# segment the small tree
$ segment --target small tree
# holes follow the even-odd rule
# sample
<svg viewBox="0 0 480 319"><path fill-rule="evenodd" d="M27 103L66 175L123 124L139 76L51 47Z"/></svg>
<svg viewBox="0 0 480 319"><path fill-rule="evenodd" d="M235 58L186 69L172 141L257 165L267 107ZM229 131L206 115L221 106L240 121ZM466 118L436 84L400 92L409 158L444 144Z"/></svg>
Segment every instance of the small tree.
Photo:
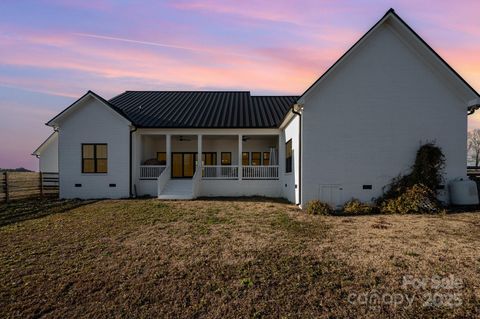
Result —
<svg viewBox="0 0 480 319"><path fill-rule="evenodd" d="M469 132L468 133L468 151L471 155L474 162L475 162L475 166L478 166L480 161L480 129L475 129Z"/></svg>

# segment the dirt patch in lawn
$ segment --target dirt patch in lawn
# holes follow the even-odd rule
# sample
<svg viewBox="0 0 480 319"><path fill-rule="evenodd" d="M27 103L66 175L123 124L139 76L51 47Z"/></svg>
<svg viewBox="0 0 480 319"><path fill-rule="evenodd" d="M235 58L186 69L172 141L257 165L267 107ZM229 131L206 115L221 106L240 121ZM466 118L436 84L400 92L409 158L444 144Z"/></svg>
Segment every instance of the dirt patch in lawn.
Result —
<svg viewBox="0 0 480 319"><path fill-rule="evenodd" d="M474 317L480 315L480 214L475 213L435 216L374 216L340 217L310 216L288 204L260 199L244 199L239 201L211 200L162 202L157 200L142 200L100 201L57 212L55 208L67 204L60 202L42 209L42 217L0 226L0 307L3 317L165 317L180 318L203 317L325 317ZM462 287L432 287L432 278L456 280ZM428 304L428 297L436 293L437 303ZM417 285L404 284L404 278L417 280ZM377 301L375 293L384 298ZM389 294L398 301L391 302Z"/></svg>

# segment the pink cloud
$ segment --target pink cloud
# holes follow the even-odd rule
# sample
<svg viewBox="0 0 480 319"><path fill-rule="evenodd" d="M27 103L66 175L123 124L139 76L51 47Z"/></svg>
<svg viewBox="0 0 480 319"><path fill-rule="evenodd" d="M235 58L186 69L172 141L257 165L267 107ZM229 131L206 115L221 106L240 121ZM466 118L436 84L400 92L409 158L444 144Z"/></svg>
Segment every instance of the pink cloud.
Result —
<svg viewBox="0 0 480 319"><path fill-rule="evenodd" d="M94 34L78 33L74 33L74 35L83 37L103 40L116 41L143 45L159 47L173 49L184 50L202 53L210 53L228 55L249 57L252 58L251 55L244 54L232 51L232 52L216 50L205 47L179 45L167 43L162 43L150 41L140 40L118 37L103 35Z"/></svg>
<svg viewBox="0 0 480 319"><path fill-rule="evenodd" d="M117 78L134 78L151 81L155 83L187 83L194 88L221 86L225 87L250 88L291 92L300 92L302 86L306 86L305 79L309 79L329 60L325 57L331 55L321 51L315 53L313 49L306 47L302 49L276 48L252 50L251 56L237 55L230 56L228 47L208 50L199 49L186 59L179 59L171 55L172 52L160 52L141 46L120 46L118 51L113 49L102 41L85 41L73 38L45 35L37 36L23 37L21 41L9 44L9 49L4 57L4 64L40 68L64 69L96 75L113 80ZM54 92L54 87L63 85L56 79L37 83L40 88ZM69 83L60 91L67 95L73 94ZM22 79L30 87L35 86L27 79ZM59 49L53 53L49 46L55 46ZM22 85L18 82L6 82L15 85ZM0 78L3 83L9 80ZM115 86L111 81L108 86ZM44 47L38 43L45 43ZM232 53L237 48L232 48Z"/></svg>
<svg viewBox="0 0 480 319"><path fill-rule="evenodd" d="M106 11L111 10L115 3L109 0L82 1L74 0L39 0L46 5L54 5L76 9L82 9L98 11Z"/></svg>
<svg viewBox="0 0 480 319"><path fill-rule="evenodd" d="M240 6L238 2L226 1L177 1L172 4L172 6L178 9L209 12L219 14L232 14L244 17L275 22L284 22L294 24L298 24L300 20L293 15L291 13L294 6L284 2L283 3L277 2L277 5L273 6L260 2L244 1L243 0Z"/></svg>
<svg viewBox="0 0 480 319"><path fill-rule="evenodd" d="M200 1L197 0L193 1L174 1L171 5L177 9L204 12L204 13L233 15L244 18L269 22L273 22L286 23L299 26L314 25L310 15L314 12L316 17L338 13L342 11L350 11L351 9L344 7L336 6L334 1L304 1L300 3L297 1L275 1L273 6L271 2L246 0L240 2L231 0L221 0L223 1L214 0Z"/></svg>

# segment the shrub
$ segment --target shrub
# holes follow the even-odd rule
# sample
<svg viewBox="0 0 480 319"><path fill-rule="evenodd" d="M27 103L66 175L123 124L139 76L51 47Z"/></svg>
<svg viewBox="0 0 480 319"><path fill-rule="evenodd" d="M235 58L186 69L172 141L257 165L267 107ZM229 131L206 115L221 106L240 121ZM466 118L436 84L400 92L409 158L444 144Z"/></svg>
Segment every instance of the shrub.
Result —
<svg viewBox="0 0 480 319"><path fill-rule="evenodd" d="M327 215L332 214L333 210L329 204L322 202L318 200L312 200L307 203L306 208L307 213L314 215Z"/></svg>
<svg viewBox="0 0 480 319"><path fill-rule="evenodd" d="M445 159L442 150L433 143L426 143L419 148L417 152L415 161L410 173L406 175L400 175L393 179L382 197L377 199L377 205L381 206L383 202L387 200L397 198L406 192L409 188L420 184L432 191L435 195L443 181L442 173L445 165Z"/></svg>
<svg viewBox="0 0 480 319"><path fill-rule="evenodd" d="M383 213L390 214L419 214L441 212L440 206L436 198L436 194L428 187L422 184L417 184L408 188L401 194L395 198L388 199L382 202L380 209Z"/></svg>
<svg viewBox="0 0 480 319"><path fill-rule="evenodd" d="M353 199L345 203L343 209L345 213L352 214L369 214L376 213L378 208L374 206L366 203L362 203L359 199Z"/></svg>

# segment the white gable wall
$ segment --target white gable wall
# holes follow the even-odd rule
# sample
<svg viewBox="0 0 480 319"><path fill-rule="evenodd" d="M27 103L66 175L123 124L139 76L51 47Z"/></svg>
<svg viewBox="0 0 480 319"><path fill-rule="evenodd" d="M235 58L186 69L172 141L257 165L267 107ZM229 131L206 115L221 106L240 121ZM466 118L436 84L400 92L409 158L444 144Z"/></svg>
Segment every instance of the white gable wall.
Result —
<svg viewBox="0 0 480 319"><path fill-rule="evenodd" d="M415 153L422 143L433 141L441 147L446 157L446 181L466 174L466 140L467 124L466 105L448 85L447 81L438 75L420 59L418 53L407 47L387 25L383 25L345 60L304 98L303 131L302 204L317 198L335 205L339 205L353 197L366 201L381 195L383 188L398 174L408 172L415 158ZM372 185L372 190L363 190L362 185Z"/></svg>
<svg viewBox="0 0 480 319"><path fill-rule="evenodd" d="M130 129L126 121L107 106L93 97L87 97L77 109L62 120L59 126L59 158L60 198L120 198L129 196L129 135ZM81 143L108 143L108 174L82 174ZM110 187L109 184L116 184L116 187ZM81 184L81 187L75 187L75 184Z"/></svg>
<svg viewBox="0 0 480 319"><path fill-rule="evenodd" d="M58 134L53 134L49 139L46 144L41 147L41 151L39 153L39 172L58 172Z"/></svg>

